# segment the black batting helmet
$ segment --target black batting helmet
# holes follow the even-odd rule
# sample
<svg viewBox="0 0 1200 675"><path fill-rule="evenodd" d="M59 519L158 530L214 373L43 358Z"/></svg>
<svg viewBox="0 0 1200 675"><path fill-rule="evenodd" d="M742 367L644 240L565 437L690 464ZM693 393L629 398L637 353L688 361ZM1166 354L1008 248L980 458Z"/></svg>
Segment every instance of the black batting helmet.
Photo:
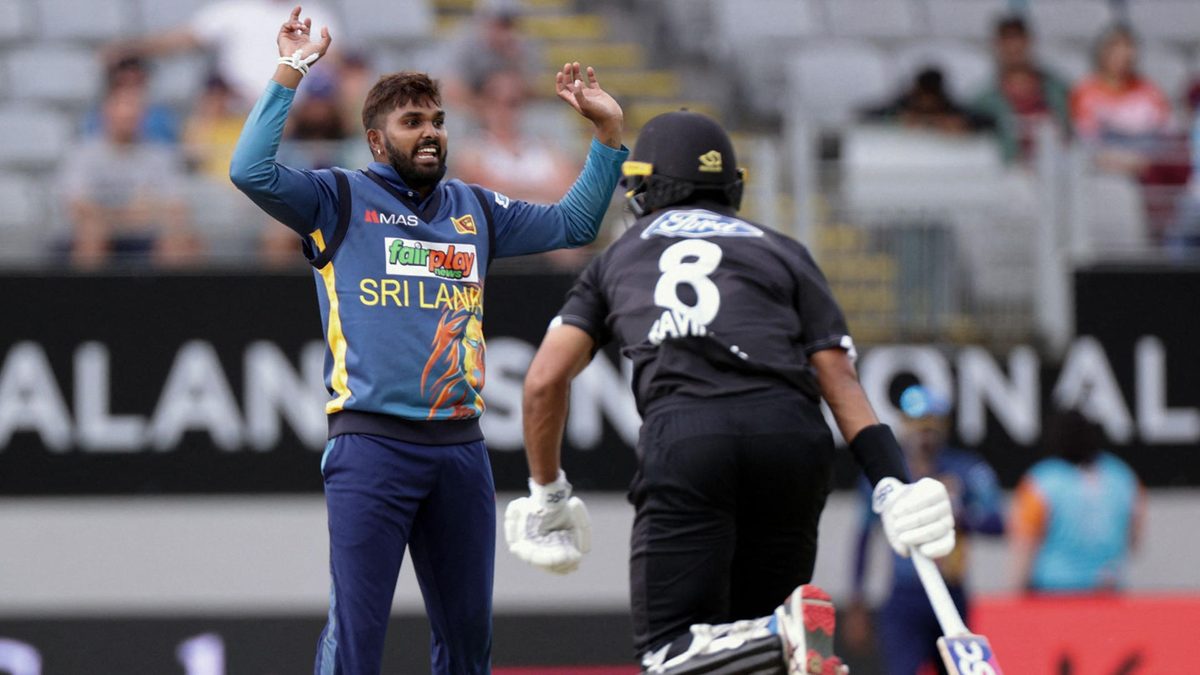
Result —
<svg viewBox="0 0 1200 675"><path fill-rule="evenodd" d="M715 120L696 112L678 111L659 115L648 121L639 134L631 159L622 165L622 180L631 209L638 215L705 196L727 203L735 209L741 208L744 172L737 165L732 143L727 133Z"/></svg>

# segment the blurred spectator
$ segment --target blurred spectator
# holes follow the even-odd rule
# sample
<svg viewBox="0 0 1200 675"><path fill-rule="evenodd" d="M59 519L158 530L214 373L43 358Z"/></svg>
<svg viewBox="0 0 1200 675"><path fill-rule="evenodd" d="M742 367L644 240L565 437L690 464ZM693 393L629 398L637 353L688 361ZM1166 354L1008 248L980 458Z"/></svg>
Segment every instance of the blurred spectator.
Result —
<svg viewBox="0 0 1200 675"><path fill-rule="evenodd" d="M446 60L447 70L441 78L443 95L448 106L468 107L490 76L499 72L518 72L527 84L541 68L539 51L518 30L520 7L516 0L480 0L476 14L466 29L451 43L449 56Z"/></svg>
<svg viewBox="0 0 1200 675"><path fill-rule="evenodd" d="M568 191L580 167L551 144L535 136L528 135L522 128L524 107L528 95L521 74L511 71L491 73L483 85L478 100L481 113L481 134L462 150L455 164L456 173L463 181L488 185L512 198L536 202L555 202Z"/></svg>
<svg viewBox="0 0 1200 675"><path fill-rule="evenodd" d="M935 67L925 67L917 73L910 89L904 92L894 101L882 107L866 111L865 118L874 121L896 122L905 127L930 130L954 134L960 134L984 130L993 127L992 120L964 108L954 101L946 89L942 72Z"/></svg>
<svg viewBox="0 0 1200 675"><path fill-rule="evenodd" d="M305 79L310 84L297 97L288 119L288 126L285 135L289 139L301 141L335 141L345 139L347 123L343 118L338 95L338 84L336 74L330 71L321 70L310 73Z"/></svg>
<svg viewBox="0 0 1200 675"><path fill-rule="evenodd" d="M262 36L278 33L279 26L296 3L292 0L221 0L200 6L189 23L157 34L111 44L104 48L108 59L114 61L129 56L156 57L204 48L213 53L218 74L233 90L241 107L246 110L259 98L275 67L279 55L276 45ZM335 39L340 35L332 11L317 2L304 2L305 15L313 17L314 30L326 25ZM326 66L337 55L331 52L321 65Z"/></svg>
<svg viewBox="0 0 1200 675"><path fill-rule="evenodd" d="M178 139L178 124L176 116L169 106L158 103L150 102L146 105L139 127L139 135L142 140L152 142L175 143ZM107 68L105 92L127 87L134 89L148 97L148 72L143 61L136 57L123 57ZM85 136L97 136L103 134L103 113L99 104L84 114L83 131Z"/></svg>
<svg viewBox="0 0 1200 675"><path fill-rule="evenodd" d="M280 162L298 168L310 170L321 169L346 164L341 156L347 145L341 142L347 138L345 129L347 125L342 116L337 93L338 85L335 74L328 71L314 71L304 78L308 85L295 99L284 132L284 141L279 150Z"/></svg>
<svg viewBox="0 0 1200 675"><path fill-rule="evenodd" d="M1107 30L1098 40L1094 54L1094 72L1077 84L1071 94L1071 107L1074 126L1080 138L1096 146L1098 151L1097 162L1101 167L1135 174L1145 169L1161 149L1162 143L1173 129L1171 105L1160 87L1139 74L1136 67L1137 45L1133 33L1125 26L1116 26Z"/></svg>
<svg viewBox="0 0 1200 675"><path fill-rule="evenodd" d="M969 610L965 586L967 548L970 534L999 535L1003 532L999 487L993 470L979 455L948 446L950 405L944 397L920 385L905 388L899 401L904 421L899 437L912 478L932 477L944 482L951 497L958 534L956 547L950 555L938 561L953 599L965 618ZM942 632L911 560L892 553L891 591L879 614L877 626L888 675L914 675L930 664L941 668L935 644ZM871 510L871 488L864 481L865 511L857 542L854 576L854 600L849 609L843 633L852 648L862 650L869 641L869 620L864 597L864 589L871 535L879 519Z"/></svg>
<svg viewBox="0 0 1200 675"><path fill-rule="evenodd" d="M1176 254L1185 253L1191 249L1200 249L1200 78L1189 89L1187 99L1191 125L1190 143L1191 161L1189 182L1179 201L1175 215L1167 233L1166 243L1171 251Z"/></svg>
<svg viewBox="0 0 1200 675"><path fill-rule="evenodd" d="M1080 592L1114 590L1123 585L1126 562L1139 537L1143 519L1144 493L1133 470L1117 457L1101 449L1101 431L1077 410L1059 412L1049 424L1045 447L1059 456L1038 461L1023 477L1014 494L1009 524L1016 587L1035 592Z"/></svg>
<svg viewBox="0 0 1200 675"><path fill-rule="evenodd" d="M235 101L235 96L227 83L216 74L208 78L203 91L192 106L192 112L186 123L184 133L184 148L189 164L202 175L228 184L229 167L234 147L241 132L244 119Z"/></svg>
<svg viewBox="0 0 1200 675"><path fill-rule="evenodd" d="M570 188L581 167L552 145L535 136L527 134L522 127L527 91L525 81L520 73L512 71L498 71L489 75L482 85L477 106L480 116L480 135L464 147L455 163L455 175L467 183L483 184L512 198L541 203L556 203ZM570 269L582 266L589 255L585 247L548 252L538 257L555 267Z"/></svg>
<svg viewBox="0 0 1200 675"><path fill-rule="evenodd" d="M338 107L343 122L345 136L351 138L360 138L366 132L361 123L361 111L368 92L377 80L376 74L365 57L359 52L347 52L340 61L340 68L336 75ZM313 75L320 71L314 71L309 75Z"/></svg>
<svg viewBox="0 0 1200 675"><path fill-rule="evenodd" d="M63 165L61 180L74 230L70 246L72 263L82 267L95 267L109 261L140 265L151 263L170 265L191 262L199 251L198 243L188 231L186 207L182 199L182 175L174 150L162 144L146 143L139 140L139 128L146 110L142 92L129 87L116 89L107 95L102 107L104 136L83 140L77 152L67 157Z"/></svg>
<svg viewBox="0 0 1200 675"><path fill-rule="evenodd" d="M1137 72L1137 39L1128 27L1117 25L1104 32L1097 42L1094 54L1094 73L1079 83L1071 94L1072 118L1078 136L1093 147L1097 168L1129 175L1141 183L1152 234L1156 238L1162 234L1173 211L1175 199L1163 195L1186 183L1189 172L1186 153L1180 152L1184 140L1177 135L1169 100L1158 86Z"/></svg>
<svg viewBox="0 0 1200 675"><path fill-rule="evenodd" d="M1024 19L1017 15L1008 15L996 22L993 44L996 67L996 80L978 96L973 105L976 112L995 121L997 134L1006 161L1029 159L1037 126L1044 120L1051 119L1065 136L1070 128L1069 88L1057 77L1039 65L1033 56L1032 36Z"/></svg>

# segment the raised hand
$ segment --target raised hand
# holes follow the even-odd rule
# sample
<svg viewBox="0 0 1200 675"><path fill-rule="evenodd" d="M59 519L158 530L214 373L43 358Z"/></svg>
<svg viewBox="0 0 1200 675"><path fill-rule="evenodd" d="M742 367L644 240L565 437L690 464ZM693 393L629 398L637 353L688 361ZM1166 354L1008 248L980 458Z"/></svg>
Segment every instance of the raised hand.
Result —
<svg viewBox="0 0 1200 675"><path fill-rule="evenodd" d="M280 57L291 57L299 50L299 60L304 60L316 53L318 59L325 54L331 42L331 37L326 27L321 28L321 38L318 42L311 39L311 18L300 19L301 7L297 5L292 11L288 19L282 26L277 38Z"/></svg>
<svg viewBox="0 0 1200 675"><path fill-rule="evenodd" d="M586 67L587 82L583 81L583 73L579 62L564 64L563 69L556 74L556 94L583 116L595 125L597 138L605 144L615 148L621 147L621 134L623 126L623 110L613 97L601 88L592 67Z"/></svg>

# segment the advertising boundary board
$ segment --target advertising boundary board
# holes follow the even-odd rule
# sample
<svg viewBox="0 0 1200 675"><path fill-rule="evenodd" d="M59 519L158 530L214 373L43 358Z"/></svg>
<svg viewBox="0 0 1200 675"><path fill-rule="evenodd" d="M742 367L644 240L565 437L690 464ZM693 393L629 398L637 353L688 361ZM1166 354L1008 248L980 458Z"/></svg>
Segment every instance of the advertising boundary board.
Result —
<svg viewBox="0 0 1200 675"><path fill-rule="evenodd" d="M79 675L101 673L176 673L196 675L227 672L252 675L309 670L324 618L308 615L194 617L6 618L0 621L0 671L36 674ZM1179 672L1190 661L1193 629L1200 620L1200 596L1153 594L1058 597L984 597L974 600L970 626L988 637L1006 671L1032 675L1053 675L1066 672L1094 675ZM595 612L586 614L501 614L496 616L493 660L498 674L572 673L636 674L630 639L632 629L628 613ZM394 615L390 622L384 662L384 672L428 673L428 623L422 616ZM876 653L855 651L843 644L839 632L837 651L860 673L881 672ZM26 669L5 668L20 662Z"/></svg>
<svg viewBox="0 0 1200 675"><path fill-rule="evenodd" d="M311 277L299 275L0 276L0 288L12 317L0 330L0 495L251 493L319 492L319 458L326 434L321 376L325 354ZM1081 403L1104 427L1114 451L1128 460L1149 486L1200 486L1200 353L1190 343L1199 332L1200 270L1100 269L1082 271L1076 278L1078 336L1061 356L1049 357L1026 345L997 355L975 346L883 345L864 350L858 365L865 386L884 422L898 423L898 391L915 380L943 391L956 405L955 440L984 454L1008 487L1043 453L1037 445L1054 402ZM487 281L485 301L488 369L483 423L499 490L521 490L527 474L521 443L520 394L524 370L573 279L566 274L494 275ZM574 384L563 461L580 489L623 491L634 471L638 419L628 387L629 368L610 345ZM840 453L837 486L851 487L858 472L846 453Z"/></svg>

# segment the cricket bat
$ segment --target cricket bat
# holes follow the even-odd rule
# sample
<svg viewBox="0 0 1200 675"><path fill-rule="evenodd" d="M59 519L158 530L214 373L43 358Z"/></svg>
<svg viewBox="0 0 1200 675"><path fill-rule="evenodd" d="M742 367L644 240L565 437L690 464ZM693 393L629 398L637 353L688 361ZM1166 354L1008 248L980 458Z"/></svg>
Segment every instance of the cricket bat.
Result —
<svg viewBox="0 0 1200 675"><path fill-rule="evenodd" d="M944 665L950 675L1003 675L987 637L970 633L959 614L936 564L930 559L913 551L912 560L931 603L943 633L943 637L938 638L937 643Z"/></svg>

